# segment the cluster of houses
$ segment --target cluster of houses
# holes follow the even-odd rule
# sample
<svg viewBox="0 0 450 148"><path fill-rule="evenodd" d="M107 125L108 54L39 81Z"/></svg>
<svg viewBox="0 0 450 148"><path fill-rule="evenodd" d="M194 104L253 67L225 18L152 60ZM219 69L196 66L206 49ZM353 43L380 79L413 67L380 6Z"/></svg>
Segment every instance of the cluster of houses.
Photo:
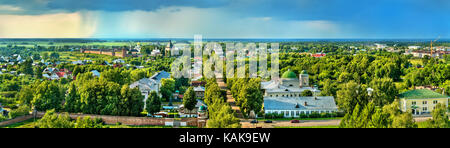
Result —
<svg viewBox="0 0 450 148"><path fill-rule="evenodd" d="M404 54L407 55L412 55L415 57L422 58L426 56L436 58L443 58L444 55L449 54L450 54L450 47L446 47L442 46L433 47L433 51L430 50L430 47L427 47L423 48L420 46L408 46L408 50L406 50Z"/></svg>
<svg viewBox="0 0 450 148"><path fill-rule="evenodd" d="M8 65L13 65L20 64L24 62L25 62L25 58L24 60L20 55L16 54L14 54L10 56L1 56L0 59L0 63L3 63L0 66L0 74L8 73L11 74L15 75L18 73L15 71L8 71L7 69Z"/></svg>
<svg viewBox="0 0 450 148"><path fill-rule="evenodd" d="M171 74L165 71L161 71L161 72L156 73L152 76L149 78L144 78L132 83L129 87L132 88L139 88L139 89L141 93L144 97L144 105L148 97L152 91L155 91L161 98L161 95L159 91L161 86L161 80L163 79L167 79L171 77ZM204 112L201 111L205 111L207 105L202 101L203 100L197 99L197 104L195 109L191 111L184 109L184 105L174 106L163 106L163 109L169 109L167 110L177 109L179 112L180 117L194 117L205 116ZM205 88L203 87L204 83L197 83L197 81L193 81L197 86L193 87L197 98L202 98L204 97ZM155 114L152 116L159 117L164 117L168 115L168 113L163 111L160 112ZM179 95L178 91L173 94L175 99L181 100L183 97L183 95ZM203 110L201 109L199 108L203 108Z"/></svg>

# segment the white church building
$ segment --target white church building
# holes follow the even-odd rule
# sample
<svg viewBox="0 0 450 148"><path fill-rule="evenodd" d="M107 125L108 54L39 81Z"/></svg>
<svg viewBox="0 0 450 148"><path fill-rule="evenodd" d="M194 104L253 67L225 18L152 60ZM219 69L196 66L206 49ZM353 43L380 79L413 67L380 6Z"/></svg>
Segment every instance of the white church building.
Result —
<svg viewBox="0 0 450 148"><path fill-rule="evenodd" d="M338 110L333 96L316 96L321 92L316 88L309 86L309 76L304 69L298 77L298 79L294 71L288 70L282 74L281 79L264 82L261 82L261 88L264 92L264 113L271 113L284 114L284 117L298 117L302 114L310 114L314 112L321 113L328 113L337 112ZM306 90L313 92L313 96L301 96L301 93Z"/></svg>

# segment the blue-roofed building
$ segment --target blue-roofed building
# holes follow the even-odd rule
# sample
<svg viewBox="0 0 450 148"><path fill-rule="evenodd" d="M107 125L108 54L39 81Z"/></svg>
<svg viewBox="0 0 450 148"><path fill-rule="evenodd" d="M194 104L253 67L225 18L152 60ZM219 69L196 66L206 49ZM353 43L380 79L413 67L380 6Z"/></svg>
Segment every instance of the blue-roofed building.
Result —
<svg viewBox="0 0 450 148"><path fill-rule="evenodd" d="M264 107L265 113L273 113L282 114L286 117L298 117L302 114L310 114L314 112L321 113L328 113L337 112L338 110L333 96L319 96L315 97L264 97Z"/></svg>
<svg viewBox="0 0 450 148"><path fill-rule="evenodd" d="M100 77L100 75L101 75L99 71L95 70L93 70L91 71L94 77Z"/></svg>
<svg viewBox="0 0 450 148"><path fill-rule="evenodd" d="M148 78L144 78L132 83L129 87L132 88L138 87L144 97L144 104L146 104L146 99L147 101L149 95L153 90L161 96L159 93L159 88L161 87L161 83L160 83L163 78L168 79L166 78L170 78L170 73L163 71L160 72L155 74L152 77ZM147 105L144 105L144 109L145 107Z"/></svg>
<svg viewBox="0 0 450 148"><path fill-rule="evenodd" d="M271 113L282 114L286 117L298 117L302 114L310 114L314 112L321 113L328 113L337 112L338 110L333 96L317 96L320 92L316 86L312 87L309 86L309 78L308 74L304 69L297 79L297 74L290 70L283 73L280 80L277 80L265 82L261 82L261 88L264 92L264 113ZM313 96L301 96L302 92L306 90L313 92Z"/></svg>

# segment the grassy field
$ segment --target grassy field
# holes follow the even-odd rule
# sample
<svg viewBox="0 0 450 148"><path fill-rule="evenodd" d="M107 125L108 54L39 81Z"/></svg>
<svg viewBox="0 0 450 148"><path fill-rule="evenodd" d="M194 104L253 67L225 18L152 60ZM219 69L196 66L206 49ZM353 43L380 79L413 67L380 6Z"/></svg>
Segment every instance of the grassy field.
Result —
<svg viewBox="0 0 450 148"><path fill-rule="evenodd" d="M58 52L58 53L60 56L60 60L65 61L69 61L86 60L103 59L109 61L111 61L117 58L118 57L115 57L107 55L93 54L81 53L78 51L69 51L65 52ZM49 54L52 52L46 52Z"/></svg>
<svg viewBox="0 0 450 148"><path fill-rule="evenodd" d="M27 119L29 120L25 120L25 121L12 124L6 126L2 126L2 127L0 125L0 128L33 128L35 127L35 124L34 119Z"/></svg>

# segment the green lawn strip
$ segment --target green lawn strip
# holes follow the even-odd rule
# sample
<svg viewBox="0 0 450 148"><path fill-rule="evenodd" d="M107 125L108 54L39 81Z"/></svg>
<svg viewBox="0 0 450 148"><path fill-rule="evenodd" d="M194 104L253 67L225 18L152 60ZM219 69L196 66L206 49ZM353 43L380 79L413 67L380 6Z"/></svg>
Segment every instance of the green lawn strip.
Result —
<svg viewBox="0 0 450 148"><path fill-rule="evenodd" d="M24 120L26 121L19 122L12 124L4 126L1 126L0 128L34 128L35 123L33 117L32 119Z"/></svg>

